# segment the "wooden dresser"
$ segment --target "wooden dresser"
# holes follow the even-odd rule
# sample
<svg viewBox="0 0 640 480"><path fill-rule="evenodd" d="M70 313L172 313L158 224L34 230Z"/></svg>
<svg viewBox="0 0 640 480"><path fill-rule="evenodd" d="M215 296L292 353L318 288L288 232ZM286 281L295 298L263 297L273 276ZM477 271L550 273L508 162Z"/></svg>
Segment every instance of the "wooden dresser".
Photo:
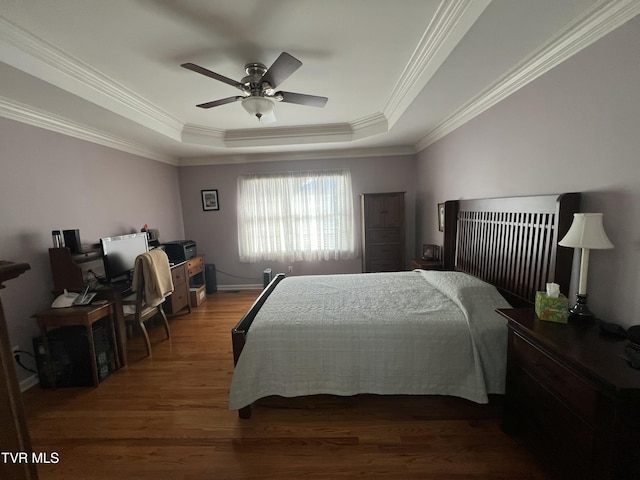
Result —
<svg viewBox="0 0 640 480"><path fill-rule="evenodd" d="M166 300L163 308L168 315L175 315L183 309L188 307L188 313L191 313L191 308L189 298L188 269L188 264L186 261L172 266L171 271L174 290L173 292Z"/></svg>
<svg viewBox="0 0 640 480"><path fill-rule="evenodd" d="M190 299L190 287L194 285L199 285L203 289L205 284L204 271L205 267L204 256L200 255L187 260L173 266L171 270L174 287L174 292L167 299L165 306L165 312L171 315L175 315L185 308L191 313L192 305Z"/></svg>
<svg viewBox="0 0 640 480"><path fill-rule="evenodd" d="M405 237L404 192L361 194L361 200L363 272L400 271L405 269Z"/></svg>
<svg viewBox="0 0 640 480"><path fill-rule="evenodd" d="M631 368L623 357L626 340L601 332L596 323L589 325L562 324L538 320L533 309L500 309L499 313L507 318L509 332L507 377L503 429L510 434L522 435L532 447L540 453L558 473L558 478L603 480L608 479L640 479L640 370Z"/></svg>

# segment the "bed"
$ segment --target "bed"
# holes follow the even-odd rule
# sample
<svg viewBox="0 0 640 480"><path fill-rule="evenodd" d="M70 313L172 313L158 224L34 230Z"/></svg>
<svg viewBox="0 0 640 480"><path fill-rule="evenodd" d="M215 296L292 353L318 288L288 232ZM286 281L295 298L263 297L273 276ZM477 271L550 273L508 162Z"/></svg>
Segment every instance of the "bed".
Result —
<svg viewBox="0 0 640 480"><path fill-rule="evenodd" d="M252 402L268 396L291 397L321 394L354 395L363 393L391 395L447 395L465 398L478 403L486 403L490 394L504 394L507 335L506 325L494 309L527 305L547 282L557 282L567 295L571 272L573 249L557 248L557 241L566 233L579 206L580 193L570 194L449 201L445 203L445 226L443 252L444 271L416 271L290 277L277 275L233 329L232 338L235 368L231 385L229 407L238 410L241 418L250 418Z"/></svg>

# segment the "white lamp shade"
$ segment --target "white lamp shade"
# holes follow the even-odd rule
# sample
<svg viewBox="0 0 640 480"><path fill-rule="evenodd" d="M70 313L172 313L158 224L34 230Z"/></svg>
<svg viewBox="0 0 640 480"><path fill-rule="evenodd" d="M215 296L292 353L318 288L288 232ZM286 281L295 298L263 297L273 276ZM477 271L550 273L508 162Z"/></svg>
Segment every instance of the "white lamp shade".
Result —
<svg viewBox="0 0 640 480"><path fill-rule="evenodd" d="M257 117L259 120L263 117L267 117L273 115L274 105L274 101L270 99L263 97L253 96L242 99L241 103L244 109L250 114Z"/></svg>
<svg viewBox="0 0 640 480"><path fill-rule="evenodd" d="M560 240L559 245L569 247L588 249L610 249L614 247L604 230L603 223L603 213L575 213L571 227L565 236Z"/></svg>

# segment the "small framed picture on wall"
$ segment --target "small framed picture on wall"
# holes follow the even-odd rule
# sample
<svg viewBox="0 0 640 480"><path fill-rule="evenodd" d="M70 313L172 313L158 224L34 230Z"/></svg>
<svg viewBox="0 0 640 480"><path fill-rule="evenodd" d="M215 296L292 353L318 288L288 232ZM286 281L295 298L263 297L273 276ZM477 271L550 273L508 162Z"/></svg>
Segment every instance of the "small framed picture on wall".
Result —
<svg viewBox="0 0 640 480"><path fill-rule="evenodd" d="M438 206L438 227L439 231L444 231L445 221L445 203L439 203Z"/></svg>
<svg viewBox="0 0 640 480"><path fill-rule="evenodd" d="M211 189L209 190L201 190L202 200L202 206L204 211L215 210L219 210L218 193L217 189Z"/></svg>

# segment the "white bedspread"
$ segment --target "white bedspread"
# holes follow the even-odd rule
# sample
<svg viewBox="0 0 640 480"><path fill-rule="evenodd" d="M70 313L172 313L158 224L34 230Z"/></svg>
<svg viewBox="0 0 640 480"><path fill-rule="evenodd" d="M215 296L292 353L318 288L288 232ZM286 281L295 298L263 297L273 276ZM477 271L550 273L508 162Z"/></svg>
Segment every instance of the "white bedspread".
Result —
<svg viewBox="0 0 640 480"><path fill-rule="evenodd" d="M353 395L360 393L385 394L436 394L458 396L480 403L487 403L489 393L504 393L507 335L506 321L493 310L510 306L493 286L460 272L416 271L410 272L377 273L288 277L281 281L259 312L248 332L246 343L234 371L230 395L230 409L238 409L266 396L275 395L287 397L317 394Z"/></svg>

